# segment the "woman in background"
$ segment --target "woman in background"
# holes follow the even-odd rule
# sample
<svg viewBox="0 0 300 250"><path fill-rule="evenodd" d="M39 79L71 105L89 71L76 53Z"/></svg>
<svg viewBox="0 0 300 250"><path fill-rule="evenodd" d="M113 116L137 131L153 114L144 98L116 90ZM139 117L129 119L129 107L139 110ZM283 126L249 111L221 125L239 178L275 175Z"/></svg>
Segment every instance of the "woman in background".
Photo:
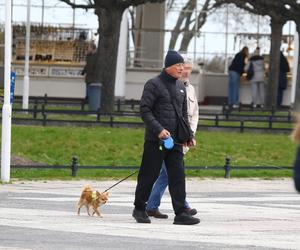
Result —
<svg viewBox="0 0 300 250"><path fill-rule="evenodd" d="M239 106L239 98L240 78L241 76L244 72L245 63L249 53L248 47L244 46L240 52L236 54L229 67L228 77L229 75L228 84L228 104L230 108L238 108Z"/></svg>
<svg viewBox="0 0 300 250"><path fill-rule="evenodd" d="M253 56L250 57L249 61L245 67L245 72L247 72L249 68L251 63L252 63L253 67L253 76L250 80L252 92L252 108L256 108L258 104L262 108L263 108L265 96L265 92L264 88L265 82L264 58L260 55L260 48L258 47L254 50Z"/></svg>

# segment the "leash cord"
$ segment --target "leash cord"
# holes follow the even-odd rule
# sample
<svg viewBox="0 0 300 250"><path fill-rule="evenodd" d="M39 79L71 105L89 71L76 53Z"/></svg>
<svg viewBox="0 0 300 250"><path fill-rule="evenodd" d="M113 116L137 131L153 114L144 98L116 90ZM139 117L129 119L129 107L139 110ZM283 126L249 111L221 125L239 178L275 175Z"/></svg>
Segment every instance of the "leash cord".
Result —
<svg viewBox="0 0 300 250"><path fill-rule="evenodd" d="M120 183L132 176L140 170L137 170L128 176L124 178L110 187L103 192L103 193L106 192Z"/></svg>

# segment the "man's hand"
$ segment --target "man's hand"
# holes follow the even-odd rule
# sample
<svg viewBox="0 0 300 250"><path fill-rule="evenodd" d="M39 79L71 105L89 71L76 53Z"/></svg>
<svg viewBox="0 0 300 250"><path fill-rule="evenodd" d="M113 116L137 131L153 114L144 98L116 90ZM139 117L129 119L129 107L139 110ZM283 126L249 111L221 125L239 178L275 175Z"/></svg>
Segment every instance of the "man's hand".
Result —
<svg viewBox="0 0 300 250"><path fill-rule="evenodd" d="M169 137L170 137L170 132L165 129L163 129L158 136L160 140L161 139L165 139Z"/></svg>
<svg viewBox="0 0 300 250"><path fill-rule="evenodd" d="M187 142L187 146L190 147L196 146L196 141L193 137L193 139Z"/></svg>

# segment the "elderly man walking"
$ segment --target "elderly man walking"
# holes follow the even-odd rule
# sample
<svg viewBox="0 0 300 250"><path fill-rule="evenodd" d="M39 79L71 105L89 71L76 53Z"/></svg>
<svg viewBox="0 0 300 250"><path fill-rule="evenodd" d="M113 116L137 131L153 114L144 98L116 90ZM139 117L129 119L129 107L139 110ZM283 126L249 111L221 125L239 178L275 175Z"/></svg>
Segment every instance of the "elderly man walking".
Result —
<svg viewBox="0 0 300 250"><path fill-rule="evenodd" d="M184 85L178 79L182 76L184 60L180 54L175 51L168 51L165 60L165 67L159 75L149 80L145 85L140 104L141 116L145 124L145 135L144 150L135 193L134 209L132 215L138 223L150 223L151 221L146 211L146 206L152 187L160 172L162 163L165 162L166 167L169 178L169 189L175 214L174 224L189 225L196 224L201 221L185 211L185 200L186 196L185 187L185 176L183 162L183 150L182 145L176 144L170 150L161 146L161 141L171 136L176 142L178 137L178 126L179 118L173 105L177 105L177 110L187 122L188 120L186 93ZM192 137L183 143L190 146L195 145Z"/></svg>
<svg viewBox="0 0 300 250"><path fill-rule="evenodd" d="M194 87L190 83L189 79L192 71L193 64L190 59L186 58L184 63L184 67L181 79L180 79L183 83L186 89L187 95L187 100L188 120L191 128L194 134L196 133L198 124L199 116L199 111L197 99ZM146 207L147 214L156 218L165 219L169 216L160 212L159 209L161 199L168 185L168 177L166 168L164 162L163 163L162 168L160 174L153 187ZM197 210L195 208L191 208L188 202L185 200L185 211L191 215L197 214ZM184 155L190 149L186 146L184 146L183 149ZM196 144L196 141L193 142Z"/></svg>

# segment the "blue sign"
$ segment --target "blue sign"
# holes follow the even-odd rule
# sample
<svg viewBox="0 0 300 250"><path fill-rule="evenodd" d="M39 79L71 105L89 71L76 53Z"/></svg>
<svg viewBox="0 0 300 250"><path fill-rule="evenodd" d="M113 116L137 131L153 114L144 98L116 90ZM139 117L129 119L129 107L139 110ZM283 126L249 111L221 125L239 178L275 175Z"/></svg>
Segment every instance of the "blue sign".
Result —
<svg viewBox="0 0 300 250"><path fill-rule="evenodd" d="M14 98L14 92L15 86L16 72L13 72L12 70L11 74L11 78L10 93L10 102L12 105Z"/></svg>

